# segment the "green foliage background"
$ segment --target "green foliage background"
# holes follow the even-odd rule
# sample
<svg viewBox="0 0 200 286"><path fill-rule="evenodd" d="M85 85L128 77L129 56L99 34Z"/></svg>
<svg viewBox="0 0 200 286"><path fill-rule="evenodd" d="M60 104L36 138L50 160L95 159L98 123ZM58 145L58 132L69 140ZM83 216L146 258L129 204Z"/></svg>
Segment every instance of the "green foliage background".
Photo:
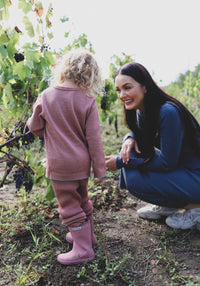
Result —
<svg viewBox="0 0 200 286"><path fill-rule="evenodd" d="M193 72L188 70L185 74L180 74L177 80L168 85L165 89L169 94L175 97L183 103L193 114L197 119L200 123L200 64L198 64Z"/></svg>

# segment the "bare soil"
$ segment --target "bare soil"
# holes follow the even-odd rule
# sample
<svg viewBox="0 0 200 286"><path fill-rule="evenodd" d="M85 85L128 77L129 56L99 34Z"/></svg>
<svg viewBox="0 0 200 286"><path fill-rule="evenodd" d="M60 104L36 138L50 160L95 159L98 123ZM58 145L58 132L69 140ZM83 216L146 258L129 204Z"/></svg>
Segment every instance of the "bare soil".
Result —
<svg viewBox="0 0 200 286"><path fill-rule="evenodd" d="M56 260L57 253L60 253L60 245L55 239L53 246L55 250L55 254L45 275L41 276L37 284L38 286L47 285L59 286L74 285L86 286L101 285L122 285L153 286L176 285L180 286L185 285L199 285L197 281L200 274L200 233L195 227L188 230L171 230L165 223L164 219L157 221L149 221L138 218L137 213L138 209L146 204L132 196L125 190L118 190L118 175L117 177L108 179L102 184L102 191L92 197L94 208L94 219L95 231L98 241L98 245L94 246L98 273L103 273L107 271L106 260L116 265L129 253L131 256L123 264L123 271L119 271L114 277L108 276L105 281L99 282L95 281L95 277L94 266L92 269L89 263L83 265L69 266L60 265ZM46 223L53 228L57 236L63 243L63 247L67 249L67 244L65 240L67 229L61 222L56 211L55 214L47 219ZM5 200L11 203L16 195L13 184L9 184L0 190L0 199ZM19 241L22 248L31 248L32 241L32 237L27 233L14 238ZM6 271L0 274L0 285L17 285L15 284L8 284L4 281L9 277ZM86 275L77 275L81 270L83 266L86 268ZM117 186L113 195L113 185ZM40 229L38 229L37 236L40 236ZM192 284L187 284L189 280Z"/></svg>

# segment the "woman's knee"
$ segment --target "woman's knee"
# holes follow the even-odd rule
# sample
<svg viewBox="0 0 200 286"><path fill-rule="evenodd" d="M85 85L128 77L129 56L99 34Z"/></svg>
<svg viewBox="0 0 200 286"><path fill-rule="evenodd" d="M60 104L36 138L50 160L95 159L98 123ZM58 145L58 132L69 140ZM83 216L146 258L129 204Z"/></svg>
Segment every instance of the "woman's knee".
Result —
<svg viewBox="0 0 200 286"><path fill-rule="evenodd" d="M127 189L132 188L130 189L141 190L141 188L145 188L145 180L141 173L138 171L134 170L132 173L128 172L126 176L126 181Z"/></svg>

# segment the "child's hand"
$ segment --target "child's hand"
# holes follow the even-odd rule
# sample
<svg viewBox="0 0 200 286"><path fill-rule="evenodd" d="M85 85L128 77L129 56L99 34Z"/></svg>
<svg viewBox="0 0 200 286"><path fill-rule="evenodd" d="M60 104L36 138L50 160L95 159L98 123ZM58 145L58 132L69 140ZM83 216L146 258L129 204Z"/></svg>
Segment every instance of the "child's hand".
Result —
<svg viewBox="0 0 200 286"><path fill-rule="evenodd" d="M99 183L103 182L104 178L98 178L94 180L95 185L96 184L100 184Z"/></svg>
<svg viewBox="0 0 200 286"><path fill-rule="evenodd" d="M117 169L116 160L117 156L113 155L109 155L111 156L106 156L105 158L106 166L109 170L114 171L118 170Z"/></svg>

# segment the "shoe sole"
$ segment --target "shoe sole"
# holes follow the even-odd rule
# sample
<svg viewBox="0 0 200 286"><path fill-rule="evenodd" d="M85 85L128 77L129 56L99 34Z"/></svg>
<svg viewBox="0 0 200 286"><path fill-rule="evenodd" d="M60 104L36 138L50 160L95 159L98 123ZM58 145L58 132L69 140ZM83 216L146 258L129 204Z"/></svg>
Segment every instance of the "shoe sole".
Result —
<svg viewBox="0 0 200 286"><path fill-rule="evenodd" d="M167 223L166 223L168 226L174 229L179 229L184 230L192 228L194 225L195 227L195 224L189 225L191 226L184 227L180 227L171 225Z"/></svg>
<svg viewBox="0 0 200 286"><path fill-rule="evenodd" d="M168 226L174 229L179 229L184 230L189 229L196 225L196 222L195 222L192 224L184 226L184 225L179 226L174 224L170 222L170 219L169 221L167 217L166 221L165 221Z"/></svg>
<svg viewBox="0 0 200 286"><path fill-rule="evenodd" d="M139 216L140 217L146 219L152 220L157 219L161 219L163 217L167 217L174 214L176 211L172 212L171 212L167 214L166 213L164 214L148 213L150 214L146 213L141 213L137 212Z"/></svg>
<svg viewBox="0 0 200 286"><path fill-rule="evenodd" d="M69 265L80 264L84 262L89 262L93 260L94 260L95 256L95 255L93 256L88 258L84 258L76 260L67 260L67 261L57 258L57 261L61 264L65 265Z"/></svg>
<svg viewBox="0 0 200 286"><path fill-rule="evenodd" d="M154 214L148 215L144 213L145 214L139 213L138 214L138 215L140 218L152 220L160 219L162 216L157 214L153 215Z"/></svg>

